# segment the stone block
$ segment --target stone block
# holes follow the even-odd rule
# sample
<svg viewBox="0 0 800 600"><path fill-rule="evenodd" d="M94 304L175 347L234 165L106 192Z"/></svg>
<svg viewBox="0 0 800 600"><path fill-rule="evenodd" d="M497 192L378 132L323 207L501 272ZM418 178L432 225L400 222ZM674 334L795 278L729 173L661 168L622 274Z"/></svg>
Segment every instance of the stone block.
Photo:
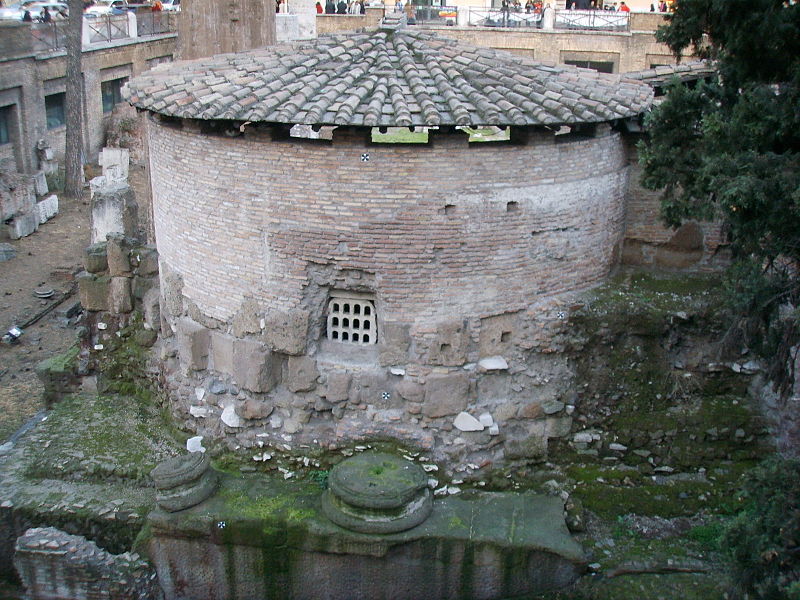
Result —
<svg viewBox="0 0 800 600"><path fill-rule="evenodd" d="M316 386L316 380L319 374L317 368L316 361L312 358L305 355L300 357L289 357L287 361L284 383L291 392L312 391Z"/></svg>
<svg viewBox="0 0 800 600"><path fill-rule="evenodd" d="M569 436L572 424L572 417L549 417L545 421L546 434L548 438L560 438Z"/></svg>
<svg viewBox="0 0 800 600"><path fill-rule="evenodd" d="M158 257L158 253L155 247L151 246L140 246L132 249L130 256L132 265L137 275L148 277L155 275L159 272Z"/></svg>
<svg viewBox="0 0 800 600"><path fill-rule="evenodd" d="M203 313L192 300L184 297L183 302L186 314L191 318L209 329L216 329L227 330L226 324Z"/></svg>
<svg viewBox="0 0 800 600"><path fill-rule="evenodd" d="M263 419L268 417L272 414L274 407L271 403L251 398L249 398L237 408L237 412L241 417L242 419L249 420Z"/></svg>
<svg viewBox="0 0 800 600"><path fill-rule="evenodd" d="M306 351L310 313L303 309L295 309L287 312L275 311L266 315L265 320L264 338L273 351L291 355L300 355Z"/></svg>
<svg viewBox="0 0 800 600"><path fill-rule="evenodd" d="M107 246L106 250L109 273L113 276L132 276L132 269L130 259L130 254L135 242L121 234L115 233L110 233L107 238Z"/></svg>
<svg viewBox="0 0 800 600"><path fill-rule="evenodd" d="M46 222L57 214L59 209L58 196L53 194L36 203L36 210L40 225Z"/></svg>
<svg viewBox="0 0 800 600"><path fill-rule="evenodd" d="M35 210L28 213L16 215L7 225L7 231L10 238L14 240L30 235L38 230L39 224L38 214Z"/></svg>
<svg viewBox="0 0 800 600"><path fill-rule="evenodd" d="M517 437L512 434L508 434L504 448L504 454L507 459L511 459L544 460L547 456L547 443L546 426L544 421L537 421L522 435Z"/></svg>
<svg viewBox="0 0 800 600"><path fill-rule="evenodd" d="M183 282L182 278L178 273L162 273L161 280L161 289L164 300L164 307L168 315L175 317L180 317L183 313L183 296L182 294Z"/></svg>
<svg viewBox="0 0 800 600"><path fill-rule="evenodd" d="M392 398L390 390L391 387L386 374L382 371L362 371L355 377L350 389L351 401L373 405L379 408L389 408L394 406L398 402L399 398ZM390 394L388 398L383 397L386 392Z"/></svg>
<svg viewBox="0 0 800 600"><path fill-rule="evenodd" d="M106 242L105 241L94 244L87 247L84 252L84 266L87 272L92 273L99 273L104 271L108 268Z"/></svg>
<svg viewBox="0 0 800 600"><path fill-rule="evenodd" d="M110 233L120 233L129 237L136 237L138 222L138 209L133 190L125 183L107 183L101 186L93 188L91 203L91 221L92 229L91 242L94 243L105 240Z"/></svg>
<svg viewBox="0 0 800 600"><path fill-rule="evenodd" d="M176 337L178 354L183 365L189 369L194 370L203 370L207 368L210 345L210 334L209 330L192 320L186 317L177 320Z"/></svg>
<svg viewBox="0 0 800 600"><path fill-rule="evenodd" d="M153 288L157 287L158 281L156 277L143 277L136 275L131 281L131 289L133 297L137 300L142 300L148 291Z"/></svg>
<svg viewBox="0 0 800 600"><path fill-rule="evenodd" d="M15 247L9 244L5 243L0 243L0 262L4 262L12 259L16 256L17 252Z"/></svg>
<svg viewBox="0 0 800 600"><path fill-rule="evenodd" d="M263 310L256 300L249 298L243 301L239 309L232 319L232 331L235 337L243 337L247 334L252 333L261 333L260 321Z"/></svg>
<svg viewBox="0 0 800 600"><path fill-rule="evenodd" d="M254 340L248 340L236 339L233 344L233 375L236 382L241 388L258 393L268 392L277 384L280 366L272 353L264 343Z"/></svg>
<svg viewBox="0 0 800 600"><path fill-rule="evenodd" d="M519 410L519 417L526 419L536 419L544 416L544 411L540 402L533 400L522 405Z"/></svg>
<svg viewBox="0 0 800 600"><path fill-rule="evenodd" d="M131 292L131 280L125 277L111 277L109 285L108 304L108 310L114 313L128 313L132 311L133 307L133 300Z"/></svg>
<svg viewBox="0 0 800 600"><path fill-rule="evenodd" d="M508 313L481 319L479 339L479 353L482 357L508 354L513 346L514 338L516 330L518 313Z"/></svg>
<svg viewBox="0 0 800 600"><path fill-rule="evenodd" d="M401 365L408 363L408 352L411 343L411 339L408 325L396 323L384 323L381 328L381 340L378 346L379 354L379 363L382 366Z"/></svg>
<svg viewBox="0 0 800 600"><path fill-rule="evenodd" d="M44 389L43 397L48 407L76 389L79 383L80 379L77 375L80 348L76 344L63 353L49 358L38 363L35 368L35 372Z"/></svg>
<svg viewBox="0 0 800 600"><path fill-rule="evenodd" d="M439 323L434 339L430 341L425 358L427 364L449 366L460 366L465 363L469 340L468 329L466 323L460 319Z"/></svg>
<svg viewBox="0 0 800 600"><path fill-rule="evenodd" d="M115 182L119 181L124 182L128 179L130 158L130 150L123 148L112 148L108 147L102 149L98 156L98 163L101 167L103 176L110 182Z"/></svg>
<svg viewBox="0 0 800 600"><path fill-rule="evenodd" d="M235 339L233 336L217 331L212 331L211 336L212 368L218 372L230 375L234 374L233 351L233 343Z"/></svg>
<svg viewBox="0 0 800 600"><path fill-rule="evenodd" d="M160 291L157 287L153 287L145 293L142 299L142 309L145 323L152 329L155 331L159 330L161 325L160 312Z"/></svg>
<svg viewBox="0 0 800 600"><path fill-rule="evenodd" d="M36 195L41 197L48 194L49 190L46 178L45 171L39 171L33 175L33 182Z"/></svg>
<svg viewBox="0 0 800 600"><path fill-rule="evenodd" d="M395 390L405 401L418 403L423 402L425 395L425 390L423 386L417 382L409 379L403 379L395 388Z"/></svg>
<svg viewBox="0 0 800 600"><path fill-rule="evenodd" d="M81 272L77 277L79 289L79 298L84 309L90 311L103 311L108 310L109 302L109 295L110 277L106 276L101 277L85 272Z"/></svg>
<svg viewBox="0 0 800 600"><path fill-rule="evenodd" d="M519 409L518 404L515 402L504 400L496 405L492 412L495 421L503 423L515 418Z"/></svg>
<svg viewBox="0 0 800 600"><path fill-rule="evenodd" d="M348 400L349 396L349 391L351 380L351 374L344 372L333 372L328 374L324 393L323 394L328 401L334 403Z"/></svg>
<svg viewBox="0 0 800 600"><path fill-rule="evenodd" d="M446 374L428 376L425 386L425 401L422 408L423 415L430 418L437 418L457 414L465 410L468 402L470 383L468 372L457 372Z"/></svg>

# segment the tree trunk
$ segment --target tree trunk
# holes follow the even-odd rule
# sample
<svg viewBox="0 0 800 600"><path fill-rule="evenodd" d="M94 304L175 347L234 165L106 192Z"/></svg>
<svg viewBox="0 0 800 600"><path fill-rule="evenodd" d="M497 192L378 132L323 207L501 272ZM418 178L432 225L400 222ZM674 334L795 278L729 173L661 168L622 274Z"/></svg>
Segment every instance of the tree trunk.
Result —
<svg viewBox="0 0 800 600"><path fill-rule="evenodd" d="M81 194L83 182L82 158L83 154L82 113L83 81L81 68L83 0L69 0L69 14L66 38L66 50L67 56L65 98L66 125L65 156L65 192L67 196L78 198Z"/></svg>

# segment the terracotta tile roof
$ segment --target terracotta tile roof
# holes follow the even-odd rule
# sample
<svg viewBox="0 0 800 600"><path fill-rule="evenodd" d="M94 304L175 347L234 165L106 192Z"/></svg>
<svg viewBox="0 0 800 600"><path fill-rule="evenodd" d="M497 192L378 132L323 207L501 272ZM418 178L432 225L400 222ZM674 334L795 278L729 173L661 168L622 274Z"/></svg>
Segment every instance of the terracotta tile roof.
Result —
<svg viewBox="0 0 800 600"><path fill-rule="evenodd" d="M673 65L665 65L645 70L633 72L629 72L624 75L626 78L639 80L645 82L654 87L662 87L671 81L673 77L677 77L681 82L686 82L710 77L716 73L716 70L710 62L701 60L697 60Z"/></svg>
<svg viewBox="0 0 800 600"><path fill-rule="evenodd" d="M374 32L324 36L312 41L275 46L257 50L161 65L132 80L126 90L127 98L136 107L174 117L210 120L233 120L295 124L378 126L500 125L552 125L608 121L637 115L648 109L654 95L650 85L575 67L543 65L500 51L461 44L456 41L389 23Z"/></svg>

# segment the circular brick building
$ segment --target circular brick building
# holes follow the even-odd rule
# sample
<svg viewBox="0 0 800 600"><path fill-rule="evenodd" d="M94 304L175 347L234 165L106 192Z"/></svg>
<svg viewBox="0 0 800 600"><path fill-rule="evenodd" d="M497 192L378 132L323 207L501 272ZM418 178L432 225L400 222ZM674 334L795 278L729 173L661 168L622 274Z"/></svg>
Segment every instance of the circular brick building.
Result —
<svg viewBox="0 0 800 600"><path fill-rule="evenodd" d="M371 33L329 36L310 42L164 65L130 82L130 103L147 112L155 236L160 255L163 331L176 346L179 363L169 379L176 406L201 434L226 435L246 446L259 442L345 444L357 439L392 438L469 460L535 458L550 437L569 431L569 417L549 380L569 376L565 365L536 366L555 349L554 340L565 314L564 294L602 280L615 263L623 231L628 159L614 124L637 117L649 106L653 91L645 84L565 66L544 66L490 49L470 47L395 23ZM478 142L472 127L506 132L504 142ZM407 128L405 141L426 143L383 143L389 128ZM294 137L299 125L317 139Z"/></svg>

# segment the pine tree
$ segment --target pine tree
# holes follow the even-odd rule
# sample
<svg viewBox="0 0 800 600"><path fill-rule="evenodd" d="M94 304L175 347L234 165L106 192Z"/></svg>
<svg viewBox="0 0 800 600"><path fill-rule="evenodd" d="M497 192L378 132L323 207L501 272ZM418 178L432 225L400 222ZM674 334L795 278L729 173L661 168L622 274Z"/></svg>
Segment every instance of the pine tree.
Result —
<svg viewBox="0 0 800 600"><path fill-rule="evenodd" d="M721 218L728 228L732 250L738 262L751 262L764 271L788 278L779 299L797 295L797 278L793 273L800 259L800 67L800 5L779 0L678 0L667 26L659 30L658 37L677 54L689 47L715 62L720 76L716 80L691 88L673 85L663 103L649 117L650 140L641 146L645 187L664 190L662 214L668 224L677 225L687 218Z"/></svg>

